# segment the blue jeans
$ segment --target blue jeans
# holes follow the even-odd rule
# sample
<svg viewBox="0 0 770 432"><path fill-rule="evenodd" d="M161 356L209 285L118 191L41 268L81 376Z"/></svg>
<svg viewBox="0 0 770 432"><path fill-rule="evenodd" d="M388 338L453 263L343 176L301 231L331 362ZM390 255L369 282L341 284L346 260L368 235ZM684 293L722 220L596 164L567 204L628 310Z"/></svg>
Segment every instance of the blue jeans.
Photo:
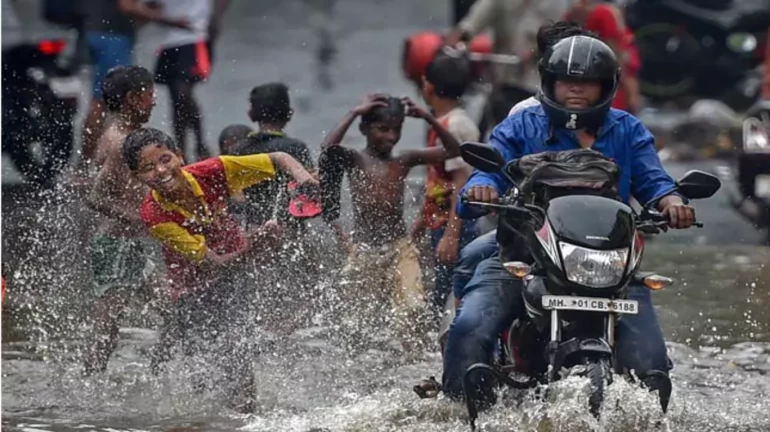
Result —
<svg viewBox="0 0 770 432"><path fill-rule="evenodd" d="M102 99L102 83L108 71L114 67L131 65L133 62L132 56L134 41L131 37L124 35L90 31L86 33L86 41L90 50L93 62L93 99Z"/></svg>
<svg viewBox="0 0 770 432"><path fill-rule="evenodd" d="M458 398L463 396L463 379L466 369L476 363L491 363L499 334L510 326L515 318L524 316L525 310L521 294L522 283L511 276L503 267L498 257L494 256L481 262L463 294L460 307L449 331L444 358L443 389L448 396ZM626 315L617 323L616 334L617 360L623 368L641 374L651 370L666 372L671 368L667 355L663 337L651 299L650 291L644 286L632 286L629 291L629 298L639 302L639 315ZM485 388L479 381L474 387Z"/></svg>
<svg viewBox="0 0 770 432"><path fill-rule="evenodd" d="M496 238L497 231L493 230L477 238L461 249L460 255L454 269L452 277L452 287L455 298L461 299L465 288L472 278L479 263L495 254L498 249Z"/></svg>
<svg viewBox="0 0 770 432"><path fill-rule="evenodd" d="M434 253L434 259L436 263L434 270L435 278L435 284L431 299L432 304L437 310L441 310L444 306L449 293L453 288L453 272L457 265L450 265L439 263L435 253L439 243L443 236L445 231L446 225L439 228L431 230L431 240ZM468 245L473 243L479 234L479 228L476 220L464 220L458 246L461 258L463 252Z"/></svg>

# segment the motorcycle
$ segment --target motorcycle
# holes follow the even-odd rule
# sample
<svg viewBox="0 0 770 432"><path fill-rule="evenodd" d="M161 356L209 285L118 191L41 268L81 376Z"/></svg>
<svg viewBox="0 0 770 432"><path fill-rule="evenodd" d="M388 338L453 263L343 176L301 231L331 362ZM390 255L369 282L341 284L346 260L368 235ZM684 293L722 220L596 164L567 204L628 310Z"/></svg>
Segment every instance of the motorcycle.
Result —
<svg viewBox="0 0 770 432"><path fill-rule="evenodd" d="M731 202L738 212L753 224L760 228L770 228L770 100L765 100L758 103L748 111L743 124L743 132L741 145L737 152L737 166L735 177L737 181L738 189L731 194ZM768 233L767 244L770 245L770 233Z"/></svg>
<svg viewBox="0 0 770 432"><path fill-rule="evenodd" d="M722 101L736 111L743 112L759 98L762 77L759 69L764 59L764 42L767 38L768 24L770 20L770 3L766 0L727 1L681 0L636 0L628 2L625 12L628 25L632 28L641 59L640 85L642 94L655 105L678 100L686 102L699 99L714 99Z"/></svg>
<svg viewBox="0 0 770 432"><path fill-rule="evenodd" d="M73 68L61 67L58 61L66 46L65 40L42 40L35 43L24 42L3 49L2 58L3 75L2 98L2 151L8 155L25 179L37 185L49 185L67 164L72 154L74 145L74 120L82 85Z"/></svg>
<svg viewBox="0 0 770 432"><path fill-rule="evenodd" d="M498 151L486 144L464 143L461 147L462 158L476 169L505 175L515 186L497 203L465 202L495 211L499 215L498 238L503 265L513 277L522 281L526 316L515 321L499 338L499 356L491 365L482 363L474 364L465 372L464 383L468 411L474 430L478 412L472 391L473 373L489 374L499 383L518 389L534 388L539 384L548 384L571 375L587 377L591 383L589 406L591 413L598 417L606 387L612 383L612 372L623 374L615 354L615 325L626 314L639 314L638 301L626 299L629 283L640 284L652 290L659 290L674 282L665 276L639 271L644 249L641 233L656 234L666 229L668 220L656 210L644 209L638 215L626 204L606 196L568 193L548 199L547 205L528 204L530 194L522 193L514 180L515 161L506 164ZM709 198L722 186L718 178L702 171L692 170L677 182L677 192L691 199ZM652 371L639 379L649 390L658 390L662 409L666 412L672 384L667 375L659 371ZM512 246L501 241L500 231L515 231L525 242L534 260L532 265L511 259ZM566 164L558 167L563 177L554 183L573 191L580 191L570 186L570 167ZM513 378L514 372L528 376L527 380ZM449 317L443 324L452 323ZM578 177L583 173L571 173Z"/></svg>

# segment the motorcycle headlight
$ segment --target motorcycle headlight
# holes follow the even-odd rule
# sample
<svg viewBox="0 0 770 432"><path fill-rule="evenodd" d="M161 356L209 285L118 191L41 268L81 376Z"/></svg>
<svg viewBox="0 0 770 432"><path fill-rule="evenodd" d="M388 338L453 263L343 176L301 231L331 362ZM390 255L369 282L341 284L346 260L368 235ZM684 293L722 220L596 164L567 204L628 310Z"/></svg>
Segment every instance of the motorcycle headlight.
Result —
<svg viewBox="0 0 770 432"><path fill-rule="evenodd" d="M590 287L603 288L618 284L622 280L628 257L628 249L620 249L604 251L589 249L562 242L558 242L563 260L566 277L571 282Z"/></svg>
<svg viewBox="0 0 770 432"><path fill-rule="evenodd" d="M737 53L751 53L757 48L758 44L757 38L752 33L732 33L727 37L726 44L729 49Z"/></svg>
<svg viewBox="0 0 770 432"><path fill-rule="evenodd" d="M770 127L762 121L756 118L750 117L745 120L743 126L743 150L747 153L770 153Z"/></svg>

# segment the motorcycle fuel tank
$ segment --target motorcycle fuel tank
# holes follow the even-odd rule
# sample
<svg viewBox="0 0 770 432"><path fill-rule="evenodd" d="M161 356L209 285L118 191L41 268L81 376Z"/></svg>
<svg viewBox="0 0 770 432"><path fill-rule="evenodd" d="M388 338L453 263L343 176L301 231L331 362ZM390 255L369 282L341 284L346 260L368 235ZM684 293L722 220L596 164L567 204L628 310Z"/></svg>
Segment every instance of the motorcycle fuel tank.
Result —
<svg viewBox="0 0 770 432"><path fill-rule="evenodd" d="M607 250L625 248L630 248L634 233L634 226L632 209L624 203L607 198L587 195L573 195L556 198L550 201L547 214L557 240L596 250Z"/></svg>

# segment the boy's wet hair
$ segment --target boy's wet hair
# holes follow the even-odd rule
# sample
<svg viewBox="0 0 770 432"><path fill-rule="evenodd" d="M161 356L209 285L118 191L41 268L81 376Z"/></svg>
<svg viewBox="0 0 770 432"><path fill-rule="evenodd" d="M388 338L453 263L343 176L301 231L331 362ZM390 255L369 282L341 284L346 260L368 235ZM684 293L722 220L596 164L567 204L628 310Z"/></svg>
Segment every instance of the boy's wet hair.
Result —
<svg viewBox="0 0 770 432"><path fill-rule="evenodd" d="M586 29L578 23L571 21L559 21L555 22L551 22L539 28L536 36L537 52L538 57L541 57L548 49L561 40L573 36L585 36L599 38L596 34Z"/></svg>
<svg viewBox="0 0 770 432"><path fill-rule="evenodd" d="M252 119L257 122L280 123L285 124L290 120L292 111L290 106L289 89L285 84L277 82L260 85L253 88L250 93L250 100Z"/></svg>
<svg viewBox="0 0 770 432"><path fill-rule="evenodd" d="M174 153L178 153L178 147L173 138L164 132L153 128L141 128L134 131L127 136L123 144L122 151L122 155L125 162L131 171L137 171L139 164L139 158L142 151L145 147L152 145L158 145L166 148Z"/></svg>
<svg viewBox="0 0 770 432"><path fill-rule="evenodd" d="M120 110L124 103L128 94L132 92L141 92L149 88L152 88L154 84L151 72L145 68L140 66L133 65L131 66L118 66L111 69L106 74L102 84L102 98L107 109L113 112Z"/></svg>
<svg viewBox="0 0 770 432"><path fill-rule="evenodd" d="M398 119L403 120L405 117L405 107L403 103L400 99L393 97L388 97L383 101L388 105L384 106L375 106L361 116L361 126L367 126L373 123L385 121L392 119Z"/></svg>
<svg viewBox="0 0 770 432"><path fill-rule="evenodd" d="M434 57L427 67L425 73L425 79L434 86L435 93L440 97L446 98L459 99L465 92L472 78L471 61L465 56L451 56L440 50Z"/></svg>
<svg viewBox="0 0 770 432"><path fill-rule="evenodd" d="M250 126L242 124L233 124L224 128L219 135L218 142L220 150L223 154L228 153L227 149L224 148L226 143L229 141L236 143L241 141L247 138L249 134L253 132L253 130Z"/></svg>

